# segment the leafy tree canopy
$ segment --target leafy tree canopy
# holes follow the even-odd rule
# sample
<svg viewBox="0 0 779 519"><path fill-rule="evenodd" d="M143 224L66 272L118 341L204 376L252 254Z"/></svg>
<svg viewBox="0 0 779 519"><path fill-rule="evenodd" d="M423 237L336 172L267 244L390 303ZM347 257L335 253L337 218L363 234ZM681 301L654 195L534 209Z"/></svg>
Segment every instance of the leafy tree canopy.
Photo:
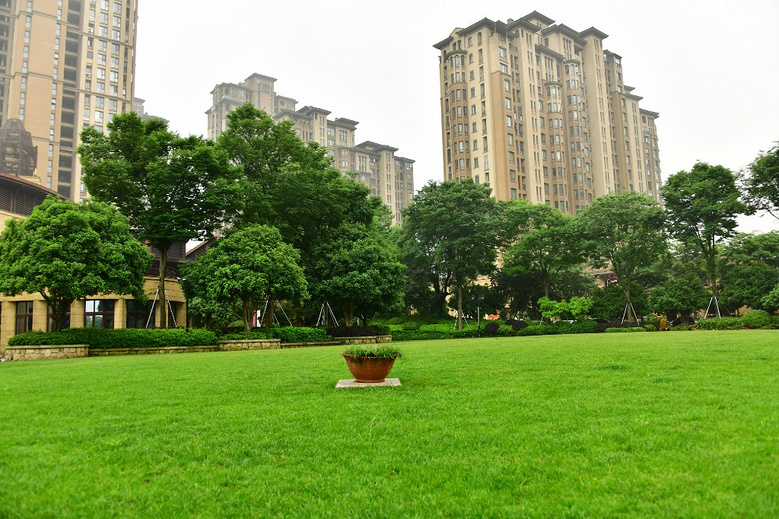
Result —
<svg viewBox="0 0 779 519"><path fill-rule="evenodd" d="M499 208L488 186L475 183L470 179L460 182L430 183L423 187L416 196L414 203L405 209L401 247L405 264L409 267L409 275L416 274L424 275L428 283L434 287L438 300L436 313L442 316L450 287L455 287L458 294L458 301L462 301L462 289L479 275L488 275L494 270L500 234ZM462 311L462 304L457 305Z"/></svg>
<svg viewBox="0 0 779 519"><path fill-rule="evenodd" d="M700 253L715 298L718 294L717 281L716 246L735 233L737 215L747 212L747 208L739 199L740 193L735 181L735 177L731 171L721 166L714 166L704 163L696 163L689 172L681 171L670 177L661 189L666 209L670 235L693 246Z"/></svg>
<svg viewBox="0 0 779 519"><path fill-rule="evenodd" d="M50 197L36 207L27 220L9 220L0 238L0 291L6 295L16 295L23 292L40 293L52 311L54 331L59 331L63 325L65 316L73 301L102 293L131 294L138 299L145 300L144 277L152 257L143 245L130 232L128 220L107 204L92 201L81 205Z"/></svg>
<svg viewBox="0 0 779 519"><path fill-rule="evenodd" d="M213 311L217 308L228 308L243 322L246 329L250 329L257 311L261 308L267 298L288 300L308 298L307 285L302 268L299 264L300 253L291 246L283 242L277 229L262 225L254 225L229 232L224 238L216 240L206 253L195 262L186 264L182 270L192 291L192 295L204 300L203 308Z"/></svg>
<svg viewBox="0 0 779 519"><path fill-rule="evenodd" d="M183 138L168 130L166 121L154 118L144 121L134 112L115 116L107 125L108 133L104 134L91 127L82 131L79 151L86 188L94 199L112 204L130 220L131 228L138 237L160 251L160 294L165 308L165 283L167 252L173 243L208 238L217 229L224 225L229 211L240 210L239 186L236 181L235 170L229 163L227 154L217 149L209 142L194 136ZM162 312L161 326L166 327L166 313Z"/></svg>
<svg viewBox="0 0 779 519"><path fill-rule="evenodd" d="M779 220L779 144L767 152L761 154L748 166L748 173L742 178L746 190L748 205L754 210L764 211Z"/></svg>
<svg viewBox="0 0 779 519"><path fill-rule="evenodd" d="M544 295L549 297L552 287L562 272L576 267L585 261L584 243L575 225L574 217L567 215L563 215L560 211L545 204L534 205L524 201L512 201L504 206L503 217L514 228L507 232L506 239L510 244L504 256L504 269L509 275L526 274L536 275L544 288Z"/></svg>
<svg viewBox="0 0 779 519"><path fill-rule="evenodd" d="M341 307L347 326L352 325L354 316L360 316L364 322L378 312L389 312L402 309L403 301L404 267L398 257L399 253L385 230L351 223L341 228L338 239L323 243L316 251L317 262L312 270L312 293L315 300L322 302L327 301Z"/></svg>
<svg viewBox="0 0 779 519"><path fill-rule="evenodd" d="M595 267L610 267L614 272L618 286L623 290L626 304L632 302L631 289L636 281L637 273L641 267L648 265L667 250L667 244L664 226L665 215L662 209L650 198L634 191L618 195L607 195L595 199L590 207L586 208L577 219L580 231L586 240L586 248ZM632 321L634 317L628 305L628 320Z"/></svg>

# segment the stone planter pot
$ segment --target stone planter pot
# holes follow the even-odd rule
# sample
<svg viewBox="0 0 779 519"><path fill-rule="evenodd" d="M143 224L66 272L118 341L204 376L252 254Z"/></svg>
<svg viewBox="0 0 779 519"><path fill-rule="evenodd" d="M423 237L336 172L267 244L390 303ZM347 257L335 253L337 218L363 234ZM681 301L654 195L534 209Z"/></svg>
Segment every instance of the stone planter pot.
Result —
<svg viewBox="0 0 779 519"><path fill-rule="evenodd" d="M375 357L357 356L353 356L346 353L342 354L346 361L347 367L355 378L355 382L362 383L383 383L390 372L396 359L396 356Z"/></svg>

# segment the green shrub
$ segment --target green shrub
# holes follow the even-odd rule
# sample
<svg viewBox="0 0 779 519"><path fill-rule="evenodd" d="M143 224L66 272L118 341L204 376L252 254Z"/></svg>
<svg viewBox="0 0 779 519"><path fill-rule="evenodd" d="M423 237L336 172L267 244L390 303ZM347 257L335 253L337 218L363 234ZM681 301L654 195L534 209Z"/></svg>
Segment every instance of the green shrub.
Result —
<svg viewBox="0 0 779 519"><path fill-rule="evenodd" d="M486 324L483 331L484 335L489 336L496 336L501 325L498 322L492 321Z"/></svg>
<svg viewBox="0 0 779 519"><path fill-rule="evenodd" d="M734 317L723 317L721 318L717 318L701 319L696 323L698 328L705 330L717 330L738 329L742 329L744 325L743 324L742 318Z"/></svg>
<svg viewBox="0 0 779 519"><path fill-rule="evenodd" d="M390 335L390 327L387 325L376 324L372 324L371 327L374 331L375 335L379 336L386 335Z"/></svg>
<svg viewBox="0 0 779 519"><path fill-rule="evenodd" d="M771 316L765 310L750 310L741 317L743 327L753 329L766 327L771 324Z"/></svg>
<svg viewBox="0 0 779 519"><path fill-rule="evenodd" d="M402 328L403 330L414 331L419 330L421 325L419 322L415 321L407 321L403 323L402 324Z"/></svg>
<svg viewBox="0 0 779 519"><path fill-rule="evenodd" d="M14 336L9 341L9 345L52 345L87 344L93 348L121 348L125 347L142 348L212 345L217 343L216 335L210 331L202 329L132 329L71 328L58 332L28 332Z"/></svg>
<svg viewBox="0 0 779 519"><path fill-rule="evenodd" d="M219 339L224 340L249 340L272 339L279 339L283 343L327 342L331 340L326 331L321 328L295 327L286 326L288 327L269 328L265 328L248 331L243 331L225 334Z"/></svg>

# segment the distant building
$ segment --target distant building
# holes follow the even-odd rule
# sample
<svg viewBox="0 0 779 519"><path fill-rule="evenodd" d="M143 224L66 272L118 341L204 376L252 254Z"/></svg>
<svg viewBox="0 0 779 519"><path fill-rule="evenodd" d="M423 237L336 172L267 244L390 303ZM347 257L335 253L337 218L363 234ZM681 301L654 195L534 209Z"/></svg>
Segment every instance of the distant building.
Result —
<svg viewBox="0 0 779 519"><path fill-rule="evenodd" d="M147 120L151 118L160 119L167 123L169 122L167 119L151 114L146 113L144 105L146 100L139 98L135 97L133 100L133 107L132 111L136 113L143 121Z"/></svg>
<svg viewBox="0 0 779 519"><path fill-rule="evenodd" d="M414 193L414 160L395 155L399 148L367 141L356 145L355 136L358 121L343 118L329 119L330 111L312 106L305 106L299 109L295 99L277 94L275 90L276 78L254 73L241 83L221 83L212 89L213 105L206 113L208 117L208 138L214 140L227 128L227 113L246 102L271 115L277 121L289 120L294 122L295 131L302 140L317 143L327 148L335 167L371 189L372 194L381 198L392 211L394 224L401 224L401 210L412 201Z"/></svg>
<svg viewBox="0 0 779 519"><path fill-rule="evenodd" d="M0 128L7 128L10 120L20 120L31 135L32 145L37 151L33 175L26 175L29 169L21 168L19 174L68 198L78 200L85 195L77 152L79 134L87 124L101 129L116 113L131 112L134 90L136 21L138 0L33 0L0 0Z"/></svg>
<svg viewBox="0 0 779 519"><path fill-rule="evenodd" d="M497 199L523 199L536 203L546 203L566 213L575 214L598 196L633 191L641 192L660 202L661 170L655 121L659 114L640 107L641 98L624 81L621 56L602 48L607 34L593 27L580 33L535 11L517 20L495 21L485 18L465 28L457 28L445 39L433 46L440 51L439 69L444 180L471 178L478 183L489 183Z"/></svg>
<svg viewBox="0 0 779 519"><path fill-rule="evenodd" d="M0 129L0 172L19 176L30 177L37 174L37 147L33 145L30 132L26 131L22 122L18 119L8 119Z"/></svg>

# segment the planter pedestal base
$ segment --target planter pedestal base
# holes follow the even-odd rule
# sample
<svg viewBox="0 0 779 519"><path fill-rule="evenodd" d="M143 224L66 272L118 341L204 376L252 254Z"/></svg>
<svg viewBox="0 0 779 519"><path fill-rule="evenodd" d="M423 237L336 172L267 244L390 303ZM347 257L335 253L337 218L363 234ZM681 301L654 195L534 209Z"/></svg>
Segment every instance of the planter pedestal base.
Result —
<svg viewBox="0 0 779 519"><path fill-rule="evenodd" d="M397 378L386 378L383 382L377 383L363 383L355 382L355 379L343 379L339 380L335 387L338 389L355 388L378 387L397 386L401 386L400 380Z"/></svg>

